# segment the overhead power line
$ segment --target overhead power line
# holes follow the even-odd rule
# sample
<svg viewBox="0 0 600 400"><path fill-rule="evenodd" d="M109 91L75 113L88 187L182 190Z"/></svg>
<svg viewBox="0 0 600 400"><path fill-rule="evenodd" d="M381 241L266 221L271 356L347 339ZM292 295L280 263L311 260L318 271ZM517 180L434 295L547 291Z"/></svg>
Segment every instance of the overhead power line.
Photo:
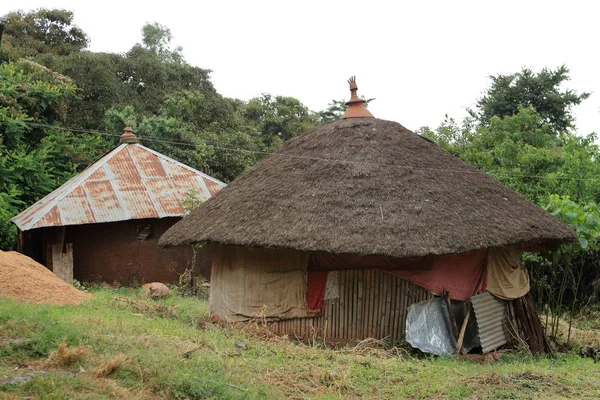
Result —
<svg viewBox="0 0 600 400"><path fill-rule="evenodd" d="M569 180L578 181L596 181L600 182L600 177L595 176L591 178L580 176L575 177L571 176L550 176L538 175L516 174L506 174L492 175L478 169L477 170L451 169L428 167L419 167L407 165L391 164L384 164L360 161L346 160L339 159L297 155L239 147L230 147L204 142L203 144L218 150L252 153L307 160L312 161L332 162L376 167L383 168L399 168L413 170L452 172L462 174L468 173L473 174L485 173L495 178L520 178L543 179ZM31 126L49 128L63 131L93 134L116 137L120 137L121 134L88 129L59 126L30 122L23 122ZM194 147L201 145L197 143L139 136L142 141Z"/></svg>

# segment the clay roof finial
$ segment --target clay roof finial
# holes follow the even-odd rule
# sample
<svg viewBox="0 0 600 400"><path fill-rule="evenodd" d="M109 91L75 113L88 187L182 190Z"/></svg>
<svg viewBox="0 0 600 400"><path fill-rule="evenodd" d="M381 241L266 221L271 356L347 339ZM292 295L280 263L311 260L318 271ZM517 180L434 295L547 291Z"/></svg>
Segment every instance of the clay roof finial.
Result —
<svg viewBox="0 0 600 400"><path fill-rule="evenodd" d="M374 116L365 108L364 104L367 100L358 97L357 92L358 87L357 86L355 76L352 76L348 81L350 87L351 95L351 99L345 104L349 106L348 107L345 113L342 115L341 119L352 118L374 118Z"/></svg>
<svg viewBox="0 0 600 400"><path fill-rule="evenodd" d="M120 137L120 139L119 144L128 143L126 144L139 143L140 139L134 134L132 129L131 126L131 122L132 121L128 120L124 129L123 133Z"/></svg>

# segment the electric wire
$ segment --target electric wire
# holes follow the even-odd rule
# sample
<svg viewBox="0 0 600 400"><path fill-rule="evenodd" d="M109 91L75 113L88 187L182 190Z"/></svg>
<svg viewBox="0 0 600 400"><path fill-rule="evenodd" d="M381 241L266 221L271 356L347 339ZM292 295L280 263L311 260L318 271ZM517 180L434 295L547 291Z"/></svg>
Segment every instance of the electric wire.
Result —
<svg viewBox="0 0 600 400"><path fill-rule="evenodd" d="M234 151L299 159L314 161L360 165L384 168L399 168L404 169L446 172L461 173L459 174L469 173L474 174L485 173L495 178L520 178L543 179L569 180L578 181L600 181L600 177L589 178L568 176L552 176L517 174L495 174L487 173L477 168L476 170L434 168L395 164L383 164L370 162L346 160L331 158L325 158L292 154L283 154L279 152L260 150L241 147L227 147L204 142L203 144L217 150ZM68 127L23 121L25 125L47 128L70 132L74 132L116 137L120 137L121 134L89 129ZM196 143L164 139L148 137L137 135L142 140L148 142L153 142L183 146L198 147L201 143Z"/></svg>

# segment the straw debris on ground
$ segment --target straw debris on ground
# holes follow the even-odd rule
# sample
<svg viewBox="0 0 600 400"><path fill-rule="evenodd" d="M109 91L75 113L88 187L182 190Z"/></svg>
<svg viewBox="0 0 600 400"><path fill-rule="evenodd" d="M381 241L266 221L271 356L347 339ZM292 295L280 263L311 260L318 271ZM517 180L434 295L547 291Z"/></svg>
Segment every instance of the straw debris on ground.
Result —
<svg viewBox="0 0 600 400"><path fill-rule="evenodd" d="M78 346L69 348L66 342L61 342L56 350L51 353L48 358L43 364L44 366L49 367L63 367L70 366L74 364L80 360L85 357L89 350L89 346Z"/></svg>
<svg viewBox="0 0 600 400"><path fill-rule="evenodd" d="M98 378L106 377L110 375L114 372L125 363L128 361L127 357L123 354L118 354L109 360L108 360L104 366L95 371L94 375Z"/></svg>

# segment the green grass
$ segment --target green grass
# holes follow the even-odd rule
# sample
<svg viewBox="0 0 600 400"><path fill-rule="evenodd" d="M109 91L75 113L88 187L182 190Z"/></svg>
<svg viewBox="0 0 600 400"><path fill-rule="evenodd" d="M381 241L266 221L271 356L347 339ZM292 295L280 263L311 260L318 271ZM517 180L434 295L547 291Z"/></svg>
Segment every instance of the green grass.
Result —
<svg viewBox="0 0 600 400"><path fill-rule="evenodd" d="M95 289L93 298L80 306L34 306L0 298L0 398L77 399L121 398L126 399L202 399L313 398L317 399L374 398L461 399L600 398L600 365L572 354L551 358L537 359L521 355L506 356L493 363L476 363L448 358L420 357L409 351L393 356L382 350L366 349L359 352L346 348L335 350L323 347L317 348L271 336L254 324L243 330L206 323L208 308L207 303L191 298L173 297L163 301L146 300L136 289ZM68 365L55 368L44 363L63 340L70 348L89 346L86 356ZM115 368L105 377L97 372L118 358ZM30 381L13 384L5 383L11 378L30 375ZM26 339L17 344L11 339Z"/></svg>

